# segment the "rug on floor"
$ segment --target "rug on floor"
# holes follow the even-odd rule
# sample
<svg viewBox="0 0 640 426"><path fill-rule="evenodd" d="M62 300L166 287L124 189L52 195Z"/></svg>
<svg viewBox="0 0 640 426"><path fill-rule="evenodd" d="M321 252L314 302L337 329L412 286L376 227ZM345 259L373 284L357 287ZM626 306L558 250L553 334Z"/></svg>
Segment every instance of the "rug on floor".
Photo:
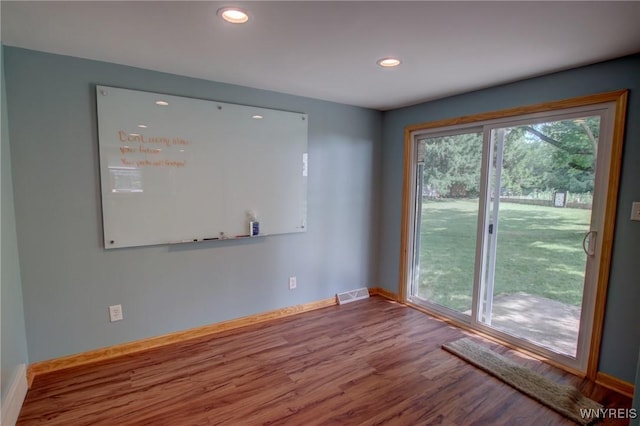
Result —
<svg viewBox="0 0 640 426"><path fill-rule="evenodd" d="M468 338L464 338L441 345L444 349L490 374L532 398L576 422L580 424L587 425L595 421L598 410L604 407L600 404L586 397L573 386L559 384L527 368L520 365Z"/></svg>

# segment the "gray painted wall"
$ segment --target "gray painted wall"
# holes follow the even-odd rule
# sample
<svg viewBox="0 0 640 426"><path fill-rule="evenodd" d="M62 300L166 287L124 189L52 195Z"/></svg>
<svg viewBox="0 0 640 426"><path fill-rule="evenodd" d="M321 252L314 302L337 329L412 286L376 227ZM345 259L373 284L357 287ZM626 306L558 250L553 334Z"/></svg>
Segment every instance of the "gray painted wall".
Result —
<svg viewBox="0 0 640 426"><path fill-rule="evenodd" d="M1 227L0 231L1 237L0 255L1 259L0 310L1 336L0 349L1 368L0 387L0 397L3 407L9 387L14 380L19 365L28 363L25 325L23 307L23 303L16 231L9 142L7 108L5 93L4 73L2 73L1 108L1 149L0 153L1 165ZM2 52L0 52L0 71L4 65Z"/></svg>
<svg viewBox="0 0 640 426"><path fill-rule="evenodd" d="M15 198L29 358L33 362L331 297L337 292L375 284L377 214L381 143L381 113L366 109L94 61L5 47L5 61ZM309 113L308 232L247 240L103 250L102 239L94 84L105 85ZM124 321L108 323L108 305L123 305ZM298 290L288 290L288 276L297 276Z"/></svg>
<svg viewBox="0 0 640 426"><path fill-rule="evenodd" d="M378 278L380 285L391 291L398 292L401 220L403 157L403 129L407 125L467 115L621 89L630 89L627 123L615 238L600 362L601 371L631 383L635 381L635 371L640 341L640 312L637 308L640 303L640 263L637 258L640 247L640 223L629 221L632 200L640 200L640 121L640 54L621 59L465 94L388 112L383 115L382 189L380 249Z"/></svg>

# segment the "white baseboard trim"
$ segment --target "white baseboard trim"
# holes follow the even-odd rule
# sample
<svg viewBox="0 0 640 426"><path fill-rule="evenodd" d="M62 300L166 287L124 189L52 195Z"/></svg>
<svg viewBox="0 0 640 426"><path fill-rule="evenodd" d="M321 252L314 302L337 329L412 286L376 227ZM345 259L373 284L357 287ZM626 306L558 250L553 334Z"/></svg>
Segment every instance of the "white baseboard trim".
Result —
<svg viewBox="0 0 640 426"><path fill-rule="evenodd" d="M27 393L28 388L26 370L26 364L21 364L16 368L16 373L1 407L1 418L0 425L5 426L15 426L19 416L21 408Z"/></svg>

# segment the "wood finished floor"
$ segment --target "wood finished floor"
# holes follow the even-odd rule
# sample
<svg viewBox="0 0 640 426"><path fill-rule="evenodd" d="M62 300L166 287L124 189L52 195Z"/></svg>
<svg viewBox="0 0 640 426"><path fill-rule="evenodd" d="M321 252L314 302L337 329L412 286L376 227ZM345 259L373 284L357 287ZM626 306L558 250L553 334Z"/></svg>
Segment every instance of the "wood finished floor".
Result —
<svg viewBox="0 0 640 426"><path fill-rule="evenodd" d="M28 393L18 421L19 426L34 425L325 425L572 425L570 421L440 348L441 344L469 334L419 312L379 297L314 311L168 347L156 349L96 364L38 376ZM558 382L576 385L585 395L610 407L630 408L630 399L490 342L485 344ZM628 424L624 420L604 424Z"/></svg>

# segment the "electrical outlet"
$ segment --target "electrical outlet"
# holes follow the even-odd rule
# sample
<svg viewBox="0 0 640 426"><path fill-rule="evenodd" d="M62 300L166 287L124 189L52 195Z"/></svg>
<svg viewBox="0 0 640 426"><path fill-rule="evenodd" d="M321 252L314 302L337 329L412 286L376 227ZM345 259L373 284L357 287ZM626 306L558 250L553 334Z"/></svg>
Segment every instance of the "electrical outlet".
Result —
<svg viewBox="0 0 640 426"><path fill-rule="evenodd" d="M113 322L123 320L123 314L122 307L119 303L118 305L115 305L109 306L109 310L110 322Z"/></svg>
<svg viewBox="0 0 640 426"><path fill-rule="evenodd" d="M633 202L632 205L631 220L636 221L640 221L640 202Z"/></svg>
<svg viewBox="0 0 640 426"><path fill-rule="evenodd" d="M289 277L289 289L292 290L296 288L297 286L297 280L295 276L291 276L293 277Z"/></svg>

